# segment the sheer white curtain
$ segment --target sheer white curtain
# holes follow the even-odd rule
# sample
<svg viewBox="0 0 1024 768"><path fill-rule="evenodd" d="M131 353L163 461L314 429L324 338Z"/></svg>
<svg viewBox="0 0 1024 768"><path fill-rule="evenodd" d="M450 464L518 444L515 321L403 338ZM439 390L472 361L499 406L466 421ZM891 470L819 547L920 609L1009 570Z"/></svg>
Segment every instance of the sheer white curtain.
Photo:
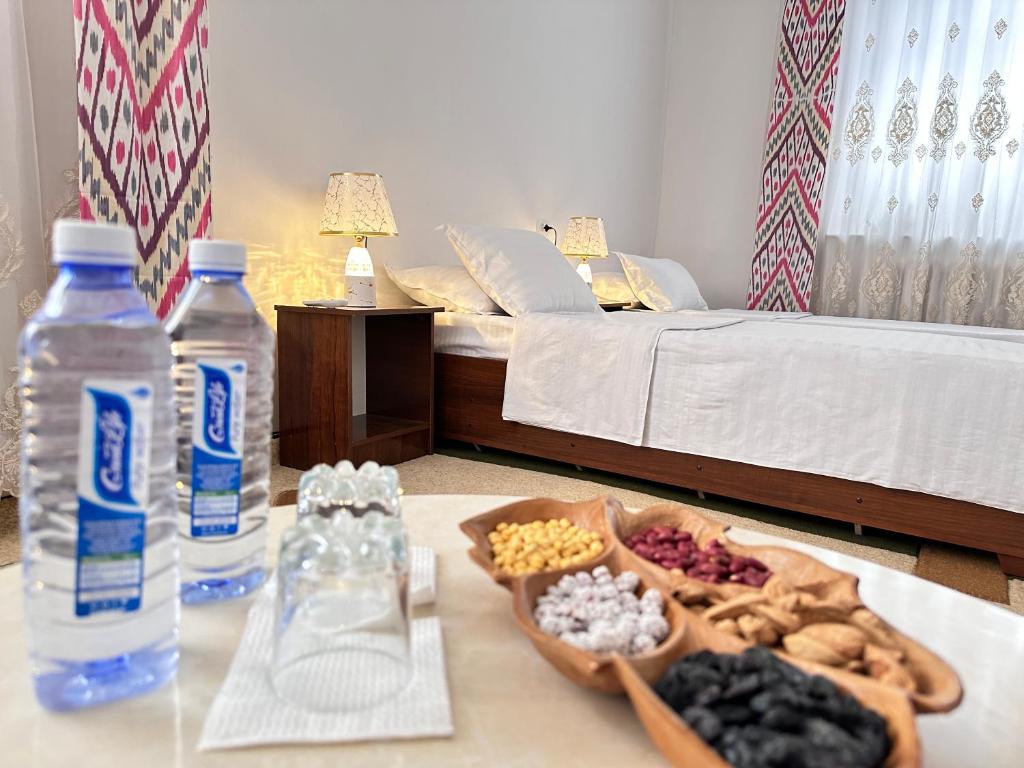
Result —
<svg viewBox="0 0 1024 768"><path fill-rule="evenodd" d="M847 0L831 146L815 266L812 306L815 313L1024 328L1024 2L1010 0Z"/></svg>
<svg viewBox="0 0 1024 768"><path fill-rule="evenodd" d="M20 413L16 385L18 335L25 320L40 304L48 283L48 237L52 219L77 212L77 171L75 167L75 75L72 46L71 5L64 1L36 0L30 5L22 0L0 0L0 496L18 492Z"/></svg>

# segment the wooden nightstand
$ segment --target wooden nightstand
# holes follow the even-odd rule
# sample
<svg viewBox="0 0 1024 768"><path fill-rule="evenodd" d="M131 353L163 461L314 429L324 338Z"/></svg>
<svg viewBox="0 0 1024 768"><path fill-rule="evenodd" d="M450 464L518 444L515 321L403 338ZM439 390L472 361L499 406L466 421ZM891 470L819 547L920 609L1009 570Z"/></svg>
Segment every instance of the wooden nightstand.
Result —
<svg viewBox="0 0 1024 768"><path fill-rule="evenodd" d="M439 307L324 308L278 305L278 347L280 463L284 466L305 470L319 462L333 464L345 458L357 463L372 459L382 464L394 464L433 452L433 314L444 310ZM353 381L353 371L359 372L361 340L365 338L365 413L353 415L354 393L362 391L361 381Z"/></svg>

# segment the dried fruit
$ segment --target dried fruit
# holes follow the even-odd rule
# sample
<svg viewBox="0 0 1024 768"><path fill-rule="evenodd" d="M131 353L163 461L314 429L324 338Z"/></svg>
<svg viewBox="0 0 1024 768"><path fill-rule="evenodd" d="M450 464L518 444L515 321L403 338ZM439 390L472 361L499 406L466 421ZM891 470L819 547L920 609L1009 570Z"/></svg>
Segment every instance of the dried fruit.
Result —
<svg viewBox="0 0 1024 768"><path fill-rule="evenodd" d="M705 741L732 766L747 768L806 766L829 766L833 768L875 768L882 765L891 747L885 720L822 677L809 675L782 661L763 648L752 648L739 655L701 652L686 657L673 664L655 686L656 693Z"/></svg>

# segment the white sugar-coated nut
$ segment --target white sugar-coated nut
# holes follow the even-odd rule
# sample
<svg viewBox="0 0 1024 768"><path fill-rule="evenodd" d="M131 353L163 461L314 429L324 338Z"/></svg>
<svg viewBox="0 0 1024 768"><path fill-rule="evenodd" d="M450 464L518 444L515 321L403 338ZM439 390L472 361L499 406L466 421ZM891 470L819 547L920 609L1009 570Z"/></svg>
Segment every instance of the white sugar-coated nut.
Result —
<svg viewBox="0 0 1024 768"><path fill-rule="evenodd" d="M562 576L554 587L549 588L549 590L555 590L562 594L570 594L575 588L576 582L572 575L567 574Z"/></svg>
<svg viewBox="0 0 1024 768"><path fill-rule="evenodd" d="M606 584L595 587L594 592L595 596L600 600L615 600L618 596L618 591L613 584Z"/></svg>
<svg viewBox="0 0 1024 768"><path fill-rule="evenodd" d="M631 592L623 592L619 594L618 602L622 609L629 612L638 613L640 609L640 600Z"/></svg>
<svg viewBox="0 0 1024 768"><path fill-rule="evenodd" d="M667 636L669 629L669 624L663 616L650 614L646 614L640 618L639 625L640 633L647 634L659 640Z"/></svg>
<svg viewBox="0 0 1024 768"><path fill-rule="evenodd" d="M614 589L614 578L610 575L603 575L595 578L595 584L598 586L612 585Z"/></svg>
<svg viewBox="0 0 1024 768"><path fill-rule="evenodd" d="M624 613L620 612L617 619L618 626L631 635L638 633L639 623L639 618L637 614Z"/></svg>
<svg viewBox="0 0 1024 768"><path fill-rule="evenodd" d="M569 615L574 619L586 622L590 622L590 608L585 604L579 604L571 607Z"/></svg>
<svg viewBox="0 0 1024 768"><path fill-rule="evenodd" d="M582 602L590 601L596 598L596 587L589 585L585 586L578 586L572 594L572 599Z"/></svg>
<svg viewBox="0 0 1024 768"><path fill-rule="evenodd" d="M622 611L617 604L608 602L603 602L595 604L591 610L591 616L595 619L604 619L611 620L616 618Z"/></svg>
<svg viewBox="0 0 1024 768"><path fill-rule="evenodd" d="M650 602L660 607L664 607L664 600L660 592L656 589L650 588L644 592L641 598L641 602Z"/></svg>
<svg viewBox="0 0 1024 768"><path fill-rule="evenodd" d="M639 576L635 573L631 571L624 571L614 578L616 586L620 592L627 592L631 593L635 591L639 584Z"/></svg>
<svg viewBox="0 0 1024 768"><path fill-rule="evenodd" d="M572 611L572 606L566 601L560 601L554 605L553 611L555 615L564 616L569 616Z"/></svg>
<svg viewBox="0 0 1024 768"><path fill-rule="evenodd" d="M576 573L574 577L576 582L579 586L589 586L593 584L593 578L589 572L581 571Z"/></svg>
<svg viewBox="0 0 1024 768"><path fill-rule="evenodd" d="M644 633L640 633L633 636L630 646L630 652L634 654L639 654L648 652L654 649L657 644L656 640L650 635Z"/></svg>
<svg viewBox="0 0 1024 768"><path fill-rule="evenodd" d="M649 615L660 616L664 613L663 608L652 601L641 601L639 604L639 610L641 615Z"/></svg>
<svg viewBox="0 0 1024 768"><path fill-rule="evenodd" d="M610 572L607 566L602 565L597 567L593 570L592 574L595 579L610 576Z"/></svg>
<svg viewBox="0 0 1024 768"><path fill-rule="evenodd" d="M596 629L592 626L589 632L594 650L603 653L609 653L618 649L623 643L623 635L610 625L603 625Z"/></svg>
<svg viewBox="0 0 1024 768"><path fill-rule="evenodd" d="M563 621L557 617L545 617L538 622L539 627L544 633L555 635L560 635L564 630L566 628Z"/></svg>
<svg viewBox="0 0 1024 768"><path fill-rule="evenodd" d="M589 632L572 632L570 643L583 650L593 652L594 648L594 642Z"/></svg>

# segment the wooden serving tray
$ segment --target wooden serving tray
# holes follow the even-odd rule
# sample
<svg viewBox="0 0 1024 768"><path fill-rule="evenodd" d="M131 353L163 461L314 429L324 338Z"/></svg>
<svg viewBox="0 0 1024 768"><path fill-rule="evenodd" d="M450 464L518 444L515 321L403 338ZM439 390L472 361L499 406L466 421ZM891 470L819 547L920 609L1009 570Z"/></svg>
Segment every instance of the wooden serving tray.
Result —
<svg viewBox="0 0 1024 768"><path fill-rule="evenodd" d="M629 658L615 655L613 663L620 680L650 738L672 765L688 768L728 768L728 764L706 743L658 696L642 673ZM900 691L870 679L851 676L852 680L834 681L842 689L885 718L888 724L892 747L884 768L918 768L921 764L921 748L914 720L914 713L909 701ZM717 632L706 625L693 625L678 647L676 659L704 649L720 653L737 653L742 651L746 644L734 637ZM818 673L799 660L787 659L790 663L812 674Z"/></svg>
<svg viewBox="0 0 1024 768"><path fill-rule="evenodd" d="M620 502L608 495L586 501L570 503L544 498L531 499L513 503L463 521L458 527L472 540L474 546L468 552L471 559L491 576L494 581L509 589L516 581L526 577L509 575L493 564L493 552L487 536L502 522L524 524L539 520L544 521L565 518L575 525L602 535L604 549L598 557L579 566L543 572L559 575L576 570L583 566L596 567L609 552L619 544L614 532L617 516L624 511Z"/></svg>
<svg viewBox="0 0 1024 768"><path fill-rule="evenodd" d="M652 687L674 660L703 649L738 654L753 643L719 631L699 615L683 608L674 600L666 601L666 615L671 627L669 636L653 652L634 657L592 654L573 647L541 631L532 618L538 596L564 575L605 565L615 574L630 569L639 575L642 587L658 588L664 597L676 594L694 580L666 570L632 553L619 538L652 525L664 524L690 531L701 546L718 536L731 552L757 557L775 572L787 575L789 582L818 596L835 595L851 605L860 606L856 577L830 568L808 555L781 547L744 547L727 541L724 527L685 505L659 504L638 514L627 513L615 498L604 496L586 502L566 503L543 498L514 503L462 522L460 527L474 543L468 555L499 584L513 591L517 623L543 657L570 680L582 686L606 692L625 691L652 740L672 764L692 768L728 768L722 758L686 725L654 692ZM893 743L885 768L916 768L922 760L913 711L947 711L957 705L963 693L958 677L947 664L915 642L898 633L906 642L906 655L932 685L914 696L868 677L776 653L805 672L824 676L886 718ZM606 550L592 561L569 568L515 577L496 570L487 536L501 521L522 523L565 517L577 525L603 534ZM732 587L720 594L726 597L758 589L744 585L709 585L699 581L700 586Z"/></svg>
<svg viewBox="0 0 1024 768"><path fill-rule="evenodd" d="M538 598L567 573L589 572L600 565L606 565L614 576L632 568L622 549L612 549L594 561L563 570L538 573L516 579L512 587L515 617L521 629L541 655L568 679L580 686L610 693L622 693L624 689L612 664L613 655L592 653L576 648L541 630L534 620L533 613ZM668 594L662 592L666 609L664 615L670 626L669 635L651 652L631 657L635 673L650 684L656 682L674 659L678 658L688 627L690 614ZM638 597L645 589L658 587L641 576Z"/></svg>
<svg viewBox="0 0 1024 768"><path fill-rule="evenodd" d="M667 503L653 506L635 514L620 508L613 530L621 549L633 559L630 568L685 602L687 594L703 591L728 599L744 592L758 592L757 588L739 584L710 584L690 578L680 571L670 571L631 552L622 541L628 536L656 525L666 525L690 532L701 547L716 537L734 554L755 557L769 567L774 574L762 589L769 589L774 582L836 602L849 612L865 606L859 596L857 576L833 569L815 558L798 551L778 546L744 546L730 542L725 534L729 527L710 520L691 506ZM962 684L952 667L931 651L885 622L880 622L896 639L907 660L906 666L916 682L918 690L908 694L917 712L924 713L948 712L958 706L963 696ZM866 679L861 675L792 657L779 649L772 649L788 661L810 666L815 673L828 676L838 681ZM698 616L693 616L717 634L710 624Z"/></svg>

